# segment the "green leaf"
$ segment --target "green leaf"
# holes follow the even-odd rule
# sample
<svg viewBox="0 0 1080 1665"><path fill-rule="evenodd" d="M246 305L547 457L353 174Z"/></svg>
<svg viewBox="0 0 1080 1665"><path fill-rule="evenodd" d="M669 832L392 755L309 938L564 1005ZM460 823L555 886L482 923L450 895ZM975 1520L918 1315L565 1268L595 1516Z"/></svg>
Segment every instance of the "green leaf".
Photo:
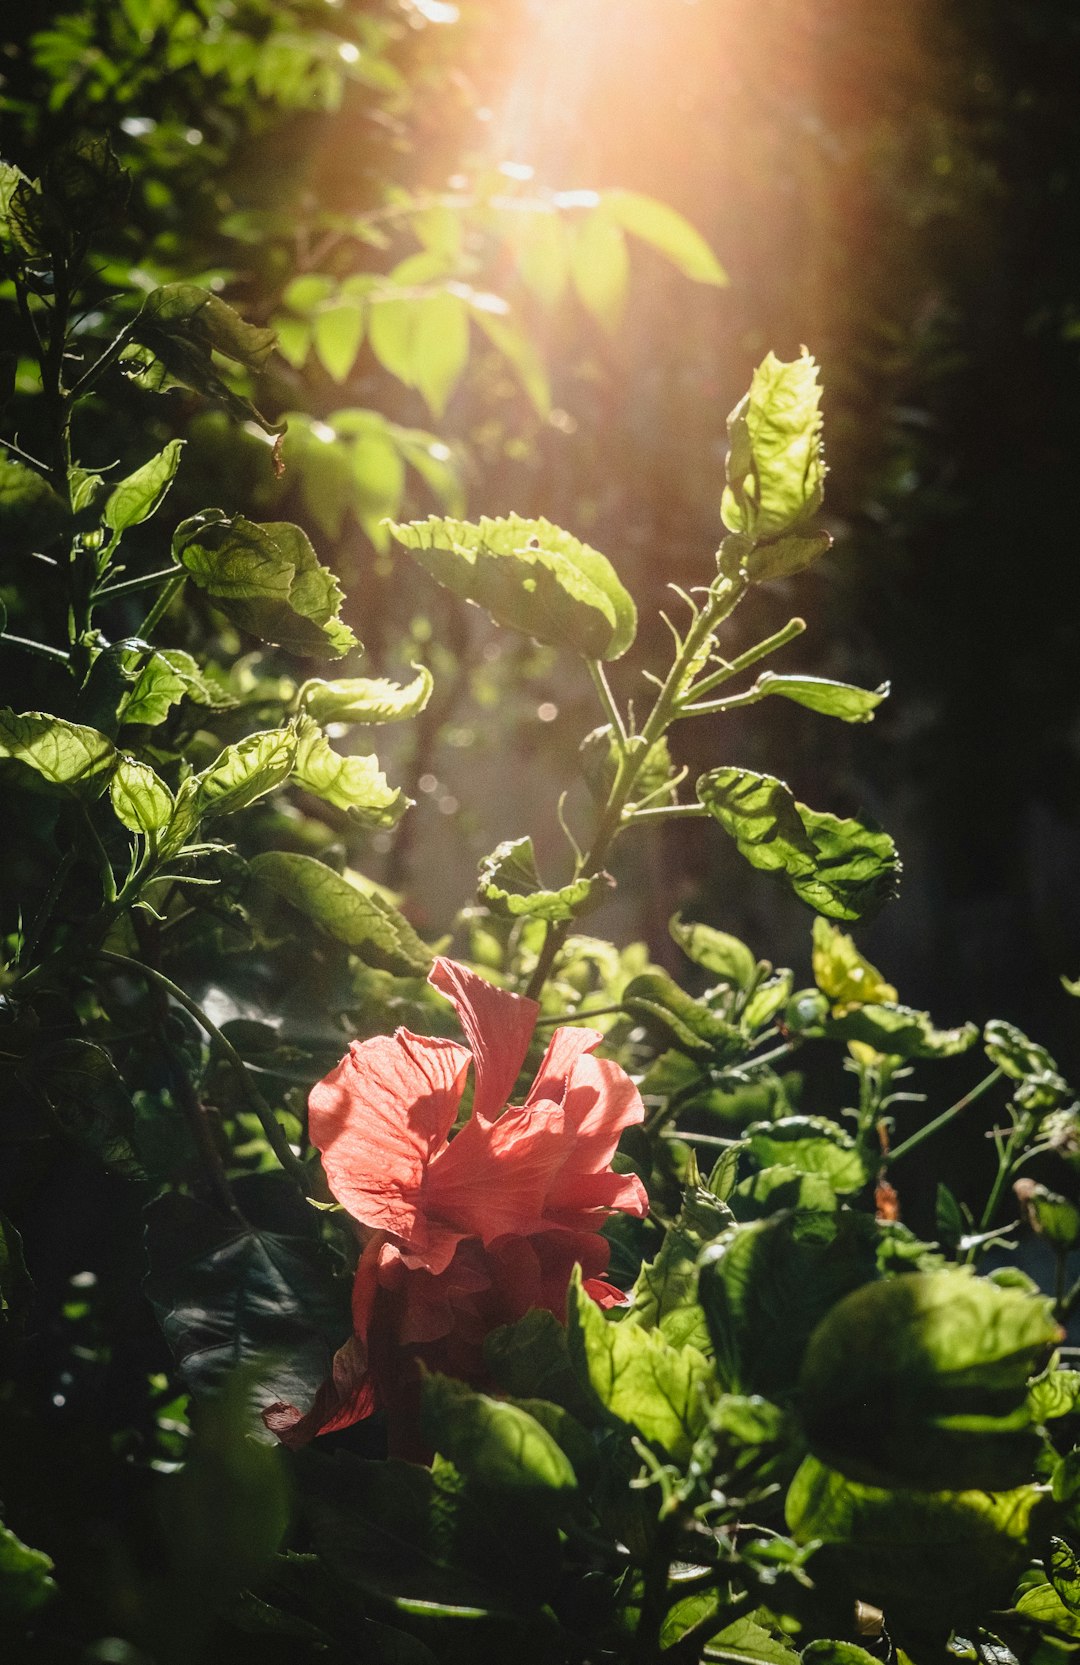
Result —
<svg viewBox="0 0 1080 1665"><path fill-rule="evenodd" d="M858 1042L880 1053L907 1059L948 1057L966 1052L978 1038L978 1029L970 1023L948 1030L936 1030L928 1013L897 1004L867 1004L849 1008L839 1016L819 1015L801 1027L800 1032L846 1042ZM799 1029L800 1025L793 1023L790 1027Z"/></svg>
<svg viewBox="0 0 1080 1665"><path fill-rule="evenodd" d="M1028 1392L1028 1408L1033 1423L1041 1423L1071 1414L1080 1404L1080 1370L1051 1368L1031 1382Z"/></svg>
<svg viewBox="0 0 1080 1665"><path fill-rule="evenodd" d="M204 675L193 657L182 649L156 650L145 663L127 697L121 712L121 723L155 726L164 721L172 707L185 697L197 704L212 710L224 710L235 706L237 701L226 689L212 682Z"/></svg>
<svg viewBox="0 0 1080 1665"><path fill-rule="evenodd" d="M834 1213L840 1203L828 1179L823 1174L808 1174L790 1165L776 1164L744 1179L735 1186L729 1198L730 1208L738 1221L758 1220L788 1211L819 1213Z"/></svg>
<svg viewBox="0 0 1080 1665"><path fill-rule="evenodd" d="M705 1659L722 1662L726 1665L795 1665L799 1655L793 1649L752 1618L741 1618L709 1638Z"/></svg>
<svg viewBox="0 0 1080 1665"><path fill-rule="evenodd" d="M1050 1541L1049 1568L1054 1589L1072 1614L1080 1616L1080 1562L1071 1548L1062 1538L1054 1536Z"/></svg>
<svg viewBox="0 0 1080 1665"><path fill-rule="evenodd" d="M248 324L226 303L208 291L187 283L172 283L152 291L131 327L132 339L151 351L156 363L143 373L143 379L154 389L179 384L200 393L228 410L240 420L253 419L268 433L282 432L284 424L268 422L250 401L235 392L221 374L215 362L214 354L253 372L262 369L274 348L274 332Z"/></svg>
<svg viewBox="0 0 1080 1665"><path fill-rule="evenodd" d="M84 787L100 789L102 775L114 766L117 754L110 741L96 729L72 723L43 712L16 713L0 709L0 759L7 758L26 766L48 783L72 792Z"/></svg>
<svg viewBox="0 0 1080 1665"><path fill-rule="evenodd" d="M802 1665L880 1665L875 1656L856 1644L828 1639L820 1639L812 1642L804 1648L801 1655Z"/></svg>
<svg viewBox="0 0 1080 1665"><path fill-rule="evenodd" d="M876 709L890 693L889 683L883 683L875 690L866 690L849 684L811 676L784 675L765 671L758 678L751 692L762 695L779 695L819 713L836 717L848 723L864 723L872 720Z"/></svg>
<svg viewBox="0 0 1080 1665"><path fill-rule="evenodd" d="M740 852L757 869L784 873L797 897L825 916L849 920L873 911L894 895L900 866L893 841L886 833L853 820L817 812L796 801L786 784L773 777L731 767L714 770L698 778L697 798L735 841Z"/></svg>
<svg viewBox="0 0 1080 1665"><path fill-rule="evenodd" d="M252 1396L256 1410L277 1402L308 1405L329 1373L335 1347L349 1332L347 1297L319 1240L301 1220L302 1229L267 1229L225 1218L198 1199L172 1191L155 1199L146 1211L146 1238L149 1274L144 1287L187 1387L198 1395L219 1389L240 1366L250 1367ZM256 1203L268 1194L266 1182L244 1181Z"/></svg>
<svg viewBox="0 0 1080 1665"><path fill-rule="evenodd" d="M606 331L614 334L622 319L629 279L629 260L624 233L615 217L607 214L602 205L581 221L573 240L570 267L575 290L583 305Z"/></svg>
<svg viewBox="0 0 1080 1665"><path fill-rule="evenodd" d="M699 1271L699 1296L709 1325L720 1383L726 1390L771 1395L792 1393L810 1336L824 1315L846 1294L877 1276L872 1222L855 1213L799 1209L738 1225L703 1253Z"/></svg>
<svg viewBox="0 0 1080 1665"><path fill-rule="evenodd" d="M750 390L728 416L730 448L722 510L723 521L731 531L766 540L791 531L818 511L822 501L825 468L821 448L820 388L816 363L806 352L791 363L780 362L771 351L754 373ZM747 568L755 578L763 574L752 569L752 556Z"/></svg>
<svg viewBox="0 0 1080 1665"><path fill-rule="evenodd" d="M150 766L129 757L121 757L110 780L110 795L114 811L122 823L133 832L146 834L159 832L168 825L174 808L174 800L171 791Z"/></svg>
<svg viewBox="0 0 1080 1665"><path fill-rule="evenodd" d="M1044 1582L1025 1589L1014 1605L1016 1613L1043 1628L1074 1640L1080 1639L1080 1619L1072 1608L1066 1604L1061 1595L1052 1583Z"/></svg>
<svg viewBox="0 0 1080 1665"><path fill-rule="evenodd" d="M9 555L47 549L63 532L70 519L63 500L40 474L5 455L0 455L0 543Z"/></svg>
<svg viewBox="0 0 1080 1665"><path fill-rule="evenodd" d="M568 1335L570 1356L581 1380L588 1383L598 1401L611 1418L635 1428L643 1438L664 1450L675 1462L685 1462L708 1420L711 1373L705 1357L693 1346L672 1347L659 1329L647 1330L638 1325L610 1321L582 1288L579 1271L575 1271L569 1298Z"/></svg>
<svg viewBox="0 0 1080 1665"><path fill-rule="evenodd" d="M623 1322L632 1322L646 1329L659 1329L673 1346L692 1345L705 1356L712 1350L707 1327L697 1297L697 1265L702 1250L733 1222L730 1209L698 1182L696 1165L692 1158L680 1211L667 1230L657 1257L643 1265L631 1293L631 1308Z"/></svg>
<svg viewBox="0 0 1080 1665"><path fill-rule="evenodd" d="M746 1042L740 1030L701 999L695 999L683 990L666 971L658 970L643 973L631 979L624 989L621 1004L626 1011L639 1022L664 1046L674 1045L691 1057L718 1063L730 1061L745 1054Z"/></svg>
<svg viewBox="0 0 1080 1665"><path fill-rule="evenodd" d="M294 784L346 812L361 826L389 828L396 825L411 802L399 789L390 787L375 755L341 755L334 751L325 735L309 717L301 716L297 721L297 740Z"/></svg>
<svg viewBox="0 0 1080 1665"><path fill-rule="evenodd" d="M1042 1046L1033 1042L1015 1026L996 1019L985 1024L983 1036L984 1048L988 1057L1007 1077L1021 1084L1014 1093L1015 1102L1026 1110L1039 1114L1072 1104L1075 1096L1059 1072L1054 1060Z"/></svg>
<svg viewBox="0 0 1080 1665"><path fill-rule="evenodd" d="M610 724L604 724L590 731L579 746L582 774L594 799L603 807L608 801L620 760L620 748ZM653 743L639 767L626 807L632 808L647 797L657 804L674 802L677 794L674 784L665 791L660 791L675 773L666 736Z"/></svg>
<svg viewBox="0 0 1080 1665"><path fill-rule="evenodd" d="M422 1394L422 1427L431 1447L449 1459L468 1482L515 1496L523 1505L535 1507L551 1495L572 1492L578 1487L574 1470L565 1452L538 1421L520 1406L486 1396L447 1376L432 1374L424 1378Z"/></svg>
<svg viewBox="0 0 1080 1665"><path fill-rule="evenodd" d="M115 487L105 502L103 519L106 526L118 534L150 518L161 504L171 485L178 468L184 441L174 438L161 451Z"/></svg>
<svg viewBox="0 0 1080 1665"><path fill-rule="evenodd" d="M46 1098L55 1123L66 1137L95 1155L107 1169L125 1178L140 1179L144 1171L132 1143L134 1112L131 1098L111 1055L96 1042L74 1037L52 1042L34 1062L34 1086Z"/></svg>
<svg viewBox="0 0 1080 1665"><path fill-rule="evenodd" d="M821 917L814 920L812 959L814 979L819 989L837 1006L843 1008L868 1003L896 1002L898 992L858 950L851 936Z"/></svg>
<svg viewBox="0 0 1080 1665"><path fill-rule="evenodd" d="M504 1392L524 1398L538 1396L567 1411L580 1422L590 1424L596 1420L594 1399L578 1379L570 1359L566 1329L550 1311L534 1307L515 1323L494 1329L484 1340L485 1361L496 1383Z"/></svg>
<svg viewBox="0 0 1080 1665"><path fill-rule="evenodd" d="M637 192L617 189L603 192L604 210L626 231L653 246L687 277L694 281L715 286L726 286L728 279L705 239L682 215L665 203Z"/></svg>
<svg viewBox="0 0 1080 1665"><path fill-rule="evenodd" d="M1013 1188L1025 1220L1035 1233L1044 1237L1057 1251L1068 1252L1080 1242L1080 1209L1069 1199L1026 1177L1014 1181Z"/></svg>
<svg viewBox="0 0 1080 1665"><path fill-rule="evenodd" d="M212 765L195 777L195 807L197 818L225 815L238 812L284 783L292 773L297 757L297 735L292 725L254 733L238 743L226 747Z"/></svg>
<svg viewBox="0 0 1080 1665"><path fill-rule="evenodd" d="M838 1546L827 1562L863 1600L881 1605L891 1614L891 1631L914 1632L948 1628L1007 1600L1016 1577L1028 1562L1042 1493L1034 1485L992 1494L983 1490L949 1492L872 1488L848 1480L813 1457L806 1458L795 1477L787 1496L786 1519L797 1542Z"/></svg>
<svg viewBox="0 0 1080 1665"><path fill-rule="evenodd" d="M25 1544L6 1526L0 1521L0 1625L19 1624L50 1601L56 1593L56 1585L51 1576L55 1564L48 1555Z"/></svg>
<svg viewBox="0 0 1080 1665"><path fill-rule="evenodd" d="M853 1137L828 1118L809 1116L788 1116L766 1123L761 1121L746 1128L745 1135L752 1156L762 1168L784 1164L804 1173L823 1175L837 1193L844 1194L860 1190L869 1178L864 1160Z"/></svg>
<svg viewBox="0 0 1080 1665"><path fill-rule="evenodd" d="M316 356L333 381L343 383L352 370L364 338L364 313L362 307L354 302L324 307L313 319L312 339Z"/></svg>
<svg viewBox="0 0 1080 1665"><path fill-rule="evenodd" d="M298 696L300 707L320 724L340 723L382 724L416 717L427 705L434 687L434 678L426 665L413 665L416 675L408 684L397 684L385 678L354 678L330 682L311 680L302 685Z"/></svg>
<svg viewBox="0 0 1080 1665"><path fill-rule="evenodd" d="M358 645L355 636L339 617L343 596L335 576L319 562L305 533L298 526L281 522L257 524L241 516L229 517L218 510L208 510L181 523L173 540L173 554L194 581L235 625L263 639L311 657L338 657Z"/></svg>
<svg viewBox="0 0 1080 1665"><path fill-rule="evenodd" d="M506 319L486 310L474 309L473 319L488 337L492 344L507 360L515 372L537 415L545 422L551 413L552 404L550 384L546 368L529 335L516 327Z"/></svg>
<svg viewBox="0 0 1080 1665"><path fill-rule="evenodd" d="M401 914L375 892L367 893L321 862L302 854L273 851L256 856L249 865L254 880L303 914L335 940L343 944L371 966L405 977L426 975L433 956Z"/></svg>
<svg viewBox="0 0 1080 1665"><path fill-rule="evenodd" d="M996 1285L958 1268L874 1282L846 1296L824 1319L809 1342L800 1379L800 1409L814 1454L849 1476L872 1483L956 1490L1003 1490L1029 1478L1039 1445L1027 1407L1027 1383L1061 1335L1047 1300Z"/></svg>
<svg viewBox="0 0 1080 1665"><path fill-rule="evenodd" d="M606 873L578 879L556 890L545 889L538 871L531 837L505 841L481 861L478 876L478 894L492 911L510 918L524 917L552 922L570 920L588 912L603 900L613 881Z"/></svg>
<svg viewBox="0 0 1080 1665"><path fill-rule="evenodd" d="M636 632L636 607L605 557L547 521L511 516L499 519L484 518L478 523L436 518L390 526L394 536L444 588L485 608L496 622L552 645L570 648L589 658L615 659L628 649Z"/></svg>
<svg viewBox="0 0 1080 1665"><path fill-rule="evenodd" d="M750 989L757 976L757 960L748 947L735 937L702 923L683 921L678 913L669 920L669 933L689 959L723 982L739 989Z"/></svg>
<svg viewBox="0 0 1080 1665"><path fill-rule="evenodd" d="M415 385L435 416L442 417L449 399L467 365L469 356L469 308L461 296L445 291L426 297L417 304L412 349Z"/></svg>

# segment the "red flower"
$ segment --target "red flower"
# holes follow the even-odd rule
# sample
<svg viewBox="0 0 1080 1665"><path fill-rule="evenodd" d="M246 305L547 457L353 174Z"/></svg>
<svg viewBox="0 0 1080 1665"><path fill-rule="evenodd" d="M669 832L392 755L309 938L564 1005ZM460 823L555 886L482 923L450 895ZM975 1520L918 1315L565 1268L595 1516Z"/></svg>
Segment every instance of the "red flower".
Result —
<svg viewBox="0 0 1080 1665"><path fill-rule="evenodd" d="M333 1373L307 1414L278 1403L264 1413L267 1425L291 1446L350 1425L382 1407L387 1412L392 1448L404 1456L415 1451L419 1362L476 1385L484 1384L483 1338L537 1306L563 1317L571 1270L580 1263L588 1292L604 1306L625 1298L601 1277L608 1264L608 1244L598 1231L615 1209L642 1217L649 1203L638 1178L614 1173L610 1165L621 1131L644 1117L639 1092L618 1064L591 1056L602 1035L588 1028L556 1029L524 1105L507 1105L531 1041L539 1009L534 1001L502 991L453 961L438 958L428 980L453 1002L472 1048L406 1031L352 1043L348 1056L310 1093L310 1130L333 1193L361 1228L365 1243L352 1293L354 1335L335 1357ZM451 1140L470 1061L475 1072L472 1115Z"/></svg>

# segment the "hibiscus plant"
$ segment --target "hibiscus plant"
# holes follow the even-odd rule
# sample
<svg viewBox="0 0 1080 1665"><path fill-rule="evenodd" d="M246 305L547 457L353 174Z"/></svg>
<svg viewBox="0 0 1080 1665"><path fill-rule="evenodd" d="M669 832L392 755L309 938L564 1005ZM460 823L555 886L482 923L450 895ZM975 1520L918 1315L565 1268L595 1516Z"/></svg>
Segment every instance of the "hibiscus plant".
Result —
<svg viewBox="0 0 1080 1665"><path fill-rule="evenodd" d="M766 357L732 415L713 581L676 597L668 667L620 674L634 699L617 698L608 667L635 647L637 608L611 561L545 519L433 517L388 523L402 585L418 563L447 593L575 661L594 687L599 721L581 740L582 793L560 809L566 866L542 878L529 837L503 842L485 858L450 941L425 941L400 898L348 866L307 809L388 834L410 809L374 756L351 748L357 728L420 718L438 680L425 662L408 682L364 675L339 580L298 524L194 505L158 540L182 466L182 436L118 469L86 467L77 446L124 376L149 400L178 384L277 443L280 425L252 402L275 339L204 286L183 280L111 296L89 259L97 226L122 206L127 183L108 146L94 139L57 153L40 179L0 172L4 279L18 310L35 419L10 428L0 463L3 553L49 568L52 636L8 630L0 647L33 663L49 706L0 712L5 801L49 852L47 879L6 920L0 1067L21 1195L70 1149L146 1204L146 1312L104 1313L88 1284L44 1323L84 1326L79 1365L119 1381L124 1332L155 1312L172 1358L111 1430L127 1472L147 1478L144 1558L126 1542L58 1550L56 1570L32 1538L27 1488L5 1479L21 1505L0 1533L0 1620L48 1648L52 1611L81 1603L105 1560L124 1567L106 1643L68 1622L97 1660L503 1661L760 1665L1052 1661L1080 1639L1080 1374L1063 1363L1080 1213L1066 1194L1080 1153L1080 1110L1051 1057L1007 1022L943 1029L901 1000L845 929L894 895L900 864L887 832L799 802L781 778L723 763L687 786L668 746L674 726L779 697L841 722L868 722L887 692L761 667L806 628L800 617L728 658L724 627L747 597L825 557L820 392L814 360ZM710 924L673 917L686 983L581 926L613 889L609 866L622 840L698 817L812 910L812 987ZM13 1427L25 1437L49 1369L18 1365L41 1323L15 1222L0 1221L0 1288ZM975 1119L994 1134L989 1187L975 1200L954 1145L929 1207L914 1152ZM1009 1255L1021 1237L1049 1276L1049 1295ZM252 962L274 1023L244 1015ZM820 1095L804 1107L802 1063Z"/></svg>

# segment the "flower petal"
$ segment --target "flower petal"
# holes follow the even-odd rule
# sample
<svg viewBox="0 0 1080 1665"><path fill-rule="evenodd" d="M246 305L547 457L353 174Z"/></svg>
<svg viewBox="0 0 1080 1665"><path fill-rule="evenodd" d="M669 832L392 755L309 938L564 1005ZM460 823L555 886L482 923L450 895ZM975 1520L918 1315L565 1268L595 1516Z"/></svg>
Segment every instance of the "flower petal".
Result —
<svg viewBox="0 0 1080 1665"><path fill-rule="evenodd" d="M495 1122L482 1122L475 1115L428 1167L423 1192L423 1211L463 1233L480 1238L485 1245L504 1235L525 1235L541 1227L544 1201L554 1176L566 1161L573 1134L567 1132L562 1111L552 1104L540 1112L523 1108L509 1109Z"/></svg>
<svg viewBox="0 0 1080 1665"><path fill-rule="evenodd" d="M545 1219L576 1229L587 1228L590 1214L600 1211L605 1214L616 1211L643 1218L648 1214L649 1202L644 1185L636 1175L606 1171L596 1174L560 1174L548 1198L545 1208ZM603 1221L596 1220L597 1229Z"/></svg>
<svg viewBox="0 0 1080 1665"><path fill-rule="evenodd" d="M569 1137L565 1147L566 1157L546 1197L548 1211L598 1205L579 1203L581 1177L601 1175L607 1169L624 1128L642 1122L645 1110L635 1085L617 1063L585 1055L577 1061L562 1109ZM622 1201L608 1206L623 1207Z"/></svg>
<svg viewBox="0 0 1080 1665"><path fill-rule="evenodd" d="M563 1027L554 1031L526 1101L528 1107L542 1100L562 1104L575 1067L580 1057L593 1051L603 1038L601 1032L586 1027L576 1028Z"/></svg>
<svg viewBox="0 0 1080 1665"><path fill-rule="evenodd" d="M597 1305L605 1309L630 1305L629 1295L603 1279L593 1278L583 1280L583 1289Z"/></svg>
<svg viewBox="0 0 1080 1665"><path fill-rule="evenodd" d="M366 1350L357 1336L350 1338L334 1356L331 1376L319 1388L312 1408L305 1416L294 1406L278 1402L265 1408L261 1415L265 1426L290 1448L298 1448L320 1434L340 1431L371 1415L376 1407L375 1387L367 1366Z"/></svg>
<svg viewBox="0 0 1080 1665"><path fill-rule="evenodd" d="M392 1038L381 1036L353 1044L343 1061L313 1088L309 1099L311 1139L320 1150L331 1191L355 1219L368 1226L391 1232L406 1242L426 1236L417 1211L426 1166L447 1136L455 1118L469 1062L469 1052L449 1040L417 1036L400 1028Z"/></svg>
<svg viewBox="0 0 1080 1665"><path fill-rule="evenodd" d="M427 980L453 1003L472 1050L475 1068L474 1116L487 1123L495 1119L507 1103L527 1054L539 1012L538 1003L498 988L458 963L441 956L436 958Z"/></svg>

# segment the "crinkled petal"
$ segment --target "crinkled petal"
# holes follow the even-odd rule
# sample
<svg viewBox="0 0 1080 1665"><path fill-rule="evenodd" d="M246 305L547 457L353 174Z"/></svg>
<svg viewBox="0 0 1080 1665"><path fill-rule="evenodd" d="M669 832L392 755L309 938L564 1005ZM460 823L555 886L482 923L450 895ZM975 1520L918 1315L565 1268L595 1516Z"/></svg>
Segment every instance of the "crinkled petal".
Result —
<svg viewBox="0 0 1080 1665"><path fill-rule="evenodd" d="M578 1059L594 1051L603 1039L601 1032L586 1027L576 1028L564 1028L555 1029L540 1065L525 1104L528 1108L541 1101L548 1101L562 1105Z"/></svg>
<svg viewBox="0 0 1080 1665"><path fill-rule="evenodd" d="M417 1036L401 1028L391 1037L380 1036L353 1044L342 1062L313 1088L309 1099L311 1140L321 1151L330 1190L356 1220L370 1227L391 1232L406 1242L424 1236L422 1221L418 1232L418 1204L425 1170L434 1153L445 1141L456 1115L470 1058L467 1051L449 1040Z"/></svg>
<svg viewBox="0 0 1080 1665"><path fill-rule="evenodd" d="M474 1116L429 1166L426 1174L423 1195L423 1211L466 1235L479 1237L485 1245L504 1235L525 1235L541 1226L544 1201L554 1176L567 1159L567 1147L574 1137L565 1127L562 1110L548 1105L541 1114L525 1108L509 1109L496 1122L484 1123Z"/></svg>
<svg viewBox="0 0 1080 1665"><path fill-rule="evenodd" d="M648 1196L640 1179L634 1174L618 1174L609 1170L594 1174L560 1174L548 1197L544 1218L580 1228L587 1222L580 1220L581 1215L589 1216L593 1212L623 1212L643 1219L649 1210Z"/></svg>
<svg viewBox="0 0 1080 1665"><path fill-rule="evenodd" d="M371 1415L377 1406L374 1383L367 1367L366 1349L358 1337L352 1336L334 1356L331 1377L320 1386L311 1410L304 1415L294 1406L278 1402L266 1408L261 1415L265 1426L290 1448L298 1448L318 1435L342 1430Z"/></svg>
<svg viewBox="0 0 1080 1665"><path fill-rule="evenodd" d="M484 1122L493 1121L507 1104L527 1054L539 1012L536 1001L500 989L458 963L442 956L436 958L427 980L453 1003L472 1050L475 1069L474 1116Z"/></svg>
<svg viewBox="0 0 1080 1665"><path fill-rule="evenodd" d="M607 1205L580 1203L583 1179L602 1175L608 1168L623 1130L644 1120L644 1109L637 1088L618 1064L586 1055L577 1061L563 1107L566 1128L570 1136L565 1147L565 1158L548 1192L546 1209L550 1212L594 1206L625 1207L623 1200ZM637 1193L625 1192L626 1200L633 1202ZM642 1212L635 1202L630 1212Z"/></svg>

